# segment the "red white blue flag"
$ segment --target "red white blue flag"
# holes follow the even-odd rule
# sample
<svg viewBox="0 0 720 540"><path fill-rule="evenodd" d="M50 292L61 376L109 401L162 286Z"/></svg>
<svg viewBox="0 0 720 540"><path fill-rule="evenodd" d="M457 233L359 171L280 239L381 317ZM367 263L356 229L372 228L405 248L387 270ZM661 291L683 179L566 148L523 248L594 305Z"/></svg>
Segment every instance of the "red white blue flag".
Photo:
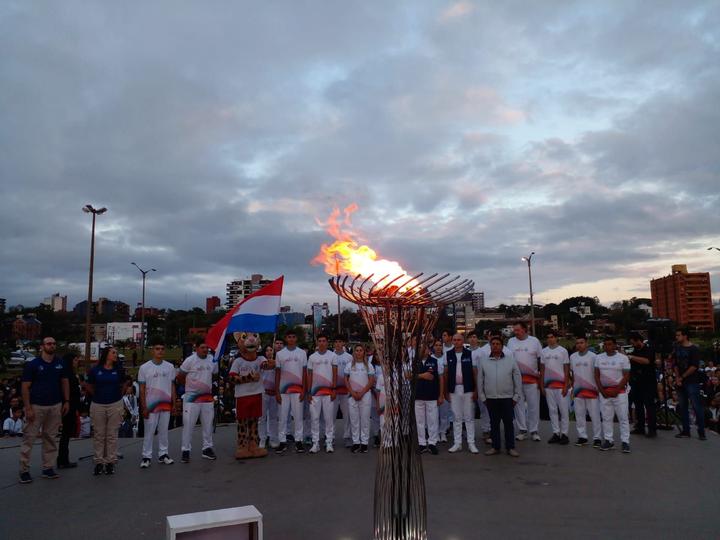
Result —
<svg viewBox="0 0 720 540"><path fill-rule="evenodd" d="M215 351L216 362L222 355L226 336L235 332L252 332L259 333L276 331L279 317L281 299L284 277L282 276L263 288L249 295L230 311L217 323L211 327L207 334L206 341L208 347Z"/></svg>

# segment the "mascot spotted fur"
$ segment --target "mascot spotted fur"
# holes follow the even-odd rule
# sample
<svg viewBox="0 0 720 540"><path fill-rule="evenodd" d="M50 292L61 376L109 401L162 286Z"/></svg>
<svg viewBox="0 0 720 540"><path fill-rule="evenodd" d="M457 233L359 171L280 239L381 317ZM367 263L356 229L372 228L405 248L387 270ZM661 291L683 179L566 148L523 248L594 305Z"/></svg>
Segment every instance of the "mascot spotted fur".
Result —
<svg viewBox="0 0 720 540"><path fill-rule="evenodd" d="M235 459L264 458L268 453L266 449L259 446L258 420L262 415L262 395L264 390L261 378L261 370L275 369L274 359L269 361L257 354L260 346L260 339L258 333L242 332L235 332L233 335L238 344L239 352L230 369L230 378L235 384L237 427L237 447L235 455Z"/></svg>

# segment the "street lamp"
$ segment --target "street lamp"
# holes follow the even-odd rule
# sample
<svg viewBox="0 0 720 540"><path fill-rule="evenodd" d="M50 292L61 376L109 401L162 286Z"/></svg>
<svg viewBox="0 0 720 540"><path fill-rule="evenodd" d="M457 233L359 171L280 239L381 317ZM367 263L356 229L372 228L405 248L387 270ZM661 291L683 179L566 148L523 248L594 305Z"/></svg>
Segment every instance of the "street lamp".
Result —
<svg viewBox="0 0 720 540"><path fill-rule="evenodd" d="M92 205L88 204L82 208L83 212L92 214L91 245L90 254L89 277L88 294L86 310L85 355L86 362L90 362L91 328L90 330L91 320L92 299L93 289L94 256L95 244L95 232L96 216L104 214L108 209L104 207L96 210Z"/></svg>
<svg viewBox="0 0 720 540"><path fill-rule="evenodd" d="M529 280L530 302L531 324L531 330L533 337L535 334L535 323L534 308L533 289L532 284L531 261L535 253L534 251L528 256L524 256L520 259L527 263Z"/></svg>
<svg viewBox="0 0 720 540"><path fill-rule="evenodd" d="M714 247L710 247L706 249L709 251L714 250L720 251L720 248L716 247L712 246Z"/></svg>
<svg viewBox="0 0 720 540"><path fill-rule="evenodd" d="M141 272L142 276L142 289L141 312L141 361L144 361L145 343L145 328L144 324L145 318L145 293L146 277L149 272L154 272L157 270L155 268L151 268L148 270L144 270L138 266L135 262L131 262L131 265L133 265Z"/></svg>

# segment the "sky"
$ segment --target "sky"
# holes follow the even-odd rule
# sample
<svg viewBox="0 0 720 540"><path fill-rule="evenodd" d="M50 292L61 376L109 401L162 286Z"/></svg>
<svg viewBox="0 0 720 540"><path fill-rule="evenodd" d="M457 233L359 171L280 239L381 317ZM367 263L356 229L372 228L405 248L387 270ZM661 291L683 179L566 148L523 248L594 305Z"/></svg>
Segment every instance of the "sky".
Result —
<svg viewBox="0 0 720 540"><path fill-rule="evenodd" d="M0 296L13 304L35 305L54 292L68 295L70 306L86 298L91 219L80 210L87 203L110 209L97 220L94 294L135 304L140 298L140 274L131 262L158 269L148 280L147 305L176 308L203 306L207 295L225 296L225 283L255 273L286 277L283 303L305 312L313 301L334 301L322 267L309 264L323 242L331 240L320 225L334 208L356 203L355 231L384 258L397 260L410 272L449 272L473 279L489 305L528 302L527 268L520 257L533 251L535 301L550 302L576 295L598 296L603 303L649 294L649 279L668 274L673 263L687 264L691 271L711 271L715 299L720 291L720 253L706 248L720 243L720 5L718 1L497 2L493 1L235 2L32 2L8 0L0 4Z"/></svg>

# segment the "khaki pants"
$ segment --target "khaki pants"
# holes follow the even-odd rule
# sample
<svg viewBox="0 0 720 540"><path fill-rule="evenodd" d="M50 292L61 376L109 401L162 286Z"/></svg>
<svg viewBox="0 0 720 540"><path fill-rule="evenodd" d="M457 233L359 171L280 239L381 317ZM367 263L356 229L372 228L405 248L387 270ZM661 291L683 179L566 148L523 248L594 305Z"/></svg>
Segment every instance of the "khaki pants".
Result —
<svg viewBox="0 0 720 540"><path fill-rule="evenodd" d="M94 460L94 464L114 464L117 460L117 448L119 428L123 417L123 406L122 399L114 403L106 404L92 403L90 409L90 415L94 431L93 438Z"/></svg>
<svg viewBox="0 0 720 540"><path fill-rule="evenodd" d="M24 432L20 455L20 473L27 472L29 469L32 448L36 438L40 435L42 442L42 468L47 469L54 468L56 463L58 450L57 439L58 432L62 417L60 404L50 406L32 405L35 416L34 420L26 425Z"/></svg>

